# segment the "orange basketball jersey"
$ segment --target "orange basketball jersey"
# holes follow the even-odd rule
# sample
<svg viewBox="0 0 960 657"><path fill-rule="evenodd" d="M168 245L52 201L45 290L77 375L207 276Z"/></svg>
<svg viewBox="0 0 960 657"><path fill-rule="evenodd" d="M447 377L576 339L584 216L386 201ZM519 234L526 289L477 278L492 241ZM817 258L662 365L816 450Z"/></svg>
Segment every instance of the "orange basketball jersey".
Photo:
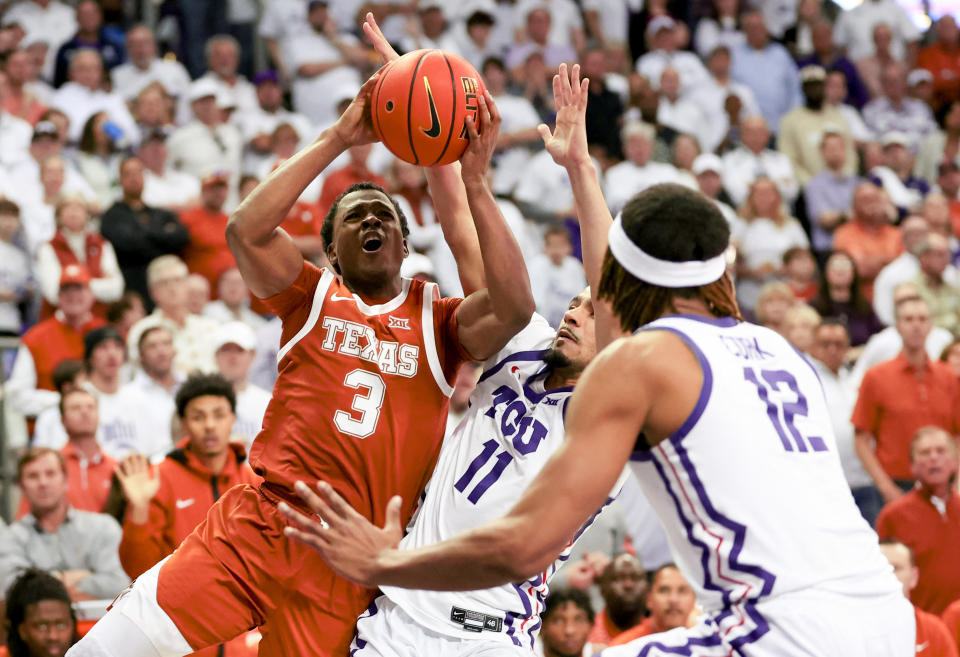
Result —
<svg viewBox="0 0 960 657"><path fill-rule="evenodd" d="M253 469L265 479L265 490L298 504L299 499L291 489L295 481L327 481L359 512L378 524L383 522L386 503L395 493L403 496L403 518L408 519L433 469L443 435L452 385L458 364L469 358L458 341L456 314L461 298L440 299L435 284L404 278L399 296L372 307L350 292L334 273L307 264L291 288L264 301L284 321L278 360L279 375L260 432L253 444L250 459Z"/></svg>

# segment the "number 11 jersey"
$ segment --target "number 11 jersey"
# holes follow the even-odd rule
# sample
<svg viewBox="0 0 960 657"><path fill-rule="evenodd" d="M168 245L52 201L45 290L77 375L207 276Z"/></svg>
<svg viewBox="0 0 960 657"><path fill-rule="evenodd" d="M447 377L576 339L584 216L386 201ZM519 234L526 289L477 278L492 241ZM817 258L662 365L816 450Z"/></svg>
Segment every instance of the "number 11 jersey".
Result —
<svg viewBox="0 0 960 657"><path fill-rule="evenodd" d="M469 358L459 342L456 315L461 298L438 298L436 284L403 278L401 291L395 298L371 307L351 292L333 272L306 264L293 286L263 302L283 320L281 345L277 355L279 375L259 433L251 448L250 463L264 479L264 491L299 505L299 498L292 490L295 481L327 481L357 511L378 525L383 523L386 504L394 494L403 496L402 517L409 518L434 466L444 432L452 385L459 363Z"/></svg>

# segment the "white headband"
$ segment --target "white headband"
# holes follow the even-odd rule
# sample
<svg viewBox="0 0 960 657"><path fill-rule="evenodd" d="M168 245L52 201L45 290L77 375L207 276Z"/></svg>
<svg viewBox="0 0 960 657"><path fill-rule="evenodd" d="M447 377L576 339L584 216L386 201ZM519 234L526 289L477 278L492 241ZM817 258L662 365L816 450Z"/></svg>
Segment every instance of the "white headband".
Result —
<svg viewBox="0 0 960 657"><path fill-rule="evenodd" d="M726 252L706 260L678 262L668 261L656 258L643 251L631 240L622 227L621 215L619 213L611 226L608 235L609 247L614 257L628 272L645 282L663 287L674 288L696 287L714 282L720 279L726 270Z"/></svg>

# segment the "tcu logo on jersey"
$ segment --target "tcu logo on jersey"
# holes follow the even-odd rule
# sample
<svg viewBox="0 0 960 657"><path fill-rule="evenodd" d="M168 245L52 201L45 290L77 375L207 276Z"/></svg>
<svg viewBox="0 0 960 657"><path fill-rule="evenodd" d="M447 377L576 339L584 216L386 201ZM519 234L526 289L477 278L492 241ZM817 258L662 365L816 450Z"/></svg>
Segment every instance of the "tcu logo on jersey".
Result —
<svg viewBox="0 0 960 657"><path fill-rule="evenodd" d="M418 366L419 346L378 339L372 327L332 317L325 316L322 323L323 337L321 348L327 351L355 357L377 365L381 372L411 378L417 374Z"/></svg>
<svg viewBox="0 0 960 657"><path fill-rule="evenodd" d="M530 454L536 451L540 443L547 435L547 428L539 421L527 414L527 404L520 396L518 392L506 386L501 386L493 392L494 402L492 407L486 411L485 415L499 421L501 431L503 436L508 439L512 438L513 447L522 455Z"/></svg>

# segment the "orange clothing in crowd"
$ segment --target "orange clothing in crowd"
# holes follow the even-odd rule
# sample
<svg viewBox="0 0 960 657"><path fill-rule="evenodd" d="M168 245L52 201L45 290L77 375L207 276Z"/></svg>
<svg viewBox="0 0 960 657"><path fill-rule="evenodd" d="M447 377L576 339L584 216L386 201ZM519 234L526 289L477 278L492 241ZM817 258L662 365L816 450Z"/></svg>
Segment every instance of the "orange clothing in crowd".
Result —
<svg viewBox="0 0 960 657"><path fill-rule="evenodd" d="M99 513L103 511L109 495L116 463L113 459L99 450L93 459L87 459L69 442L60 450L65 462L68 482L67 501L75 509ZM16 516L18 520L31 511L25 497L21 496Z"/></svg>
<svg viewBox="0 0 960 657"><path fill-rule="evenodd" d="M836 230L834 236L834 248L848 252L855 261L863 286L864 294L872 300L874 279L882 267L874 265L872 275L868 276L864 275L865 269L878 260L884 265L889 263L901 254L903 250L901 235L899 229L889 224L883 224L878 227L868 227L856 220L845 223Z"/></svg>
<svg viewBox="0 0 960 657"><path fill-rule="evenodd" d="M84 336L90 331L105 325L105 320L93 317L78 331L63 322L59 312L54 317L41 321L25 333L21 338L22 345L29 350L33 358L36 371L38 389L54 390L52 374L56 365L66 359L82 359L84 354Z"/></svg>
<svg viewBox="0 0 960 657"><path fill-rule="evenodd" d="M9 95L5 98L2 105L2 109L11 115L15 116L24 120L34 126L38 123L43 114L47 111L48 107L35 96L28 92L24 91L20 96Z"/></svg>
<svg viewBox="0 0 960 657"><path fill-rule="evenodd" d="M229 217L225 212L212 213L202 206L183 212L180 216L181 223L189 230L190 242L182 251L182 257L190 272L202 275L210 282L211 288L215 293L220 275L226 270L236 266L235 260L227 244L225 232Z"/></svg>
<svg viewBox="0 0 960 657"><path fill-rule="evenodd" d="M950 634L953 638L956 645L960 648L960 598L949 605L943 613L941 617Z"/></svg>
<svg viewBox="0 0 960 657"><path fill-rule="evenodd" d="M960 99L960 49L955 48L951 51L944 49L940 43L935 43L924 48L919 52L917 62L918 67L928 70L933 76L933 84L936 104Z"/></svg>
<svg viewBox="0 0 960 657"><path fill-rule="evenodd" d="M609 642L609 646L623 645L632 641L646 636L652 633L651 622L651 618L647 617L638 625L616 636Z"/></svg>
<svg viewBox="0 0 960 657"><path fill-rule="evenodd" d="M123 535L119 548L120 562L131 579L137 577L169 554L204 520L209 509L220 495L236 485L243 483L258 485L260 480L245 462L245 452L242 445L231 443L232 453L222 471L215 476L182 441L157 467L157 475L160 480L159 490L151 501L148 523L141 525L134 524L128 517L123 525Z"/></svg>
<svg viewBox="0 0 960 657"><path fill-rule="evenodd" d="M928 491L917 488L883 508L876 521L877 535L882 538L894 537L911 548L919 574L918 584L911 593L911 600L917 607L934 614L942 614L951 602L960 598L960 561L957 557L957 547L960 543L960 495L955 492L945 502L932 498Z"/></svg>
<svg viewBox="0 0 960 657"><path fill-rule="evenodd" d="M588 637L588 642L592 644L597 644L609 646L614 638L633 630L643 625L643 622L627 630L622 630L611 621L604 608L596 614L593 627Z"/></svg>
<svg viewBox="0 0 960 657"><path fill-rule="evenodd" d="M387 190L388 184L384 178L368 170L357 168L350 164L333 172L325 178L318 203L322 220L338 196L349 188L352 184L360 182L373 182Z"/></svg>
<svg viewBox="0 0 960 657"><path fill-rule="evenodd" d="M895 358L870 368L864 376L851 420L856 430L871 432L876 441L876 455L885 472L893 479L909 480L913 478L910 465L909 446L917 429L930 425L940 427L955 435L960 432L960 383L951 368L944 363L927 360L922 381L917 379L915 370L902 353Z"/></svg>
<svg viewBox="0 0 960 657"><path fill-rule="evenodd" d="M936 615L926 612L915 606L916 629L916 657L958 657L958 652L954 640L944 622Z"/></svg>

